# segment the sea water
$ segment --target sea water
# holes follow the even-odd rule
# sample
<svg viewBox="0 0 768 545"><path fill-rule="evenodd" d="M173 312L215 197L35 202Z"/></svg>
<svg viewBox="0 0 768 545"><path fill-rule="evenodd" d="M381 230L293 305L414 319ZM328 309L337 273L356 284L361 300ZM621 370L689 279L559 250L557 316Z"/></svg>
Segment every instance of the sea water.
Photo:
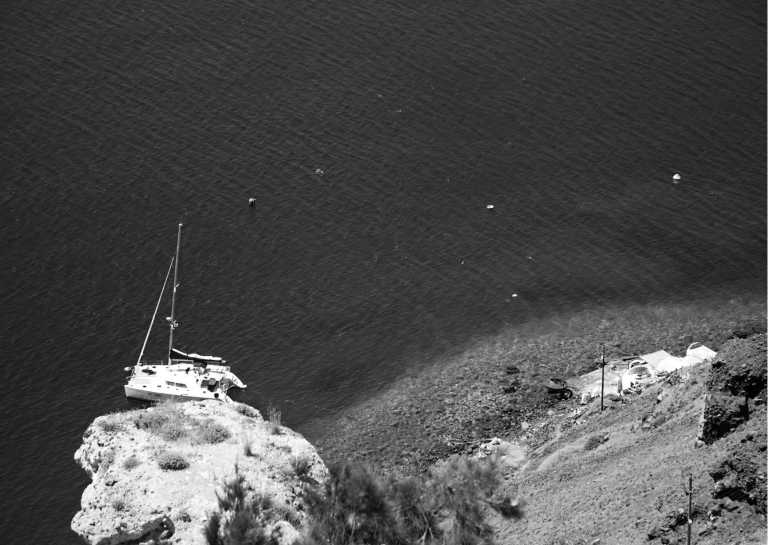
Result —
<svg viewBox="0 0 768 545"><path fill-rule="evenodd" d="M731 281L752 283L762 298L765 269L765 3L679 2L396 2L98 2L6 3L2 19L2 249L3 366L3 535L8 543L77 543L68 526L88 477L71 459L84 429L95 416L132 407L123 397L123 368L135 361L175 244L176 223L185 223L180 264L177 347L226 357L249 387L239 398L260 408L275 404L296 429L379 391L406 369L438 360L470 338L549 313L622 301L653 301L675 293L693 297ZM149 357L162 358L166 348L167 299L148 347Z"/></svg>

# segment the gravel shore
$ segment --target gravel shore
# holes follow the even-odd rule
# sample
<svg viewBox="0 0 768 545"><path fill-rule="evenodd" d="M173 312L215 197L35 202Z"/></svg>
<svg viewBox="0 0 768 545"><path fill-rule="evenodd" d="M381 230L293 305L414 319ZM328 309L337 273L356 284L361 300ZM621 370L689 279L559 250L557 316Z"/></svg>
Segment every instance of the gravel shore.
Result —
<svg viewBox="0 0 768 545"><path fill-rule="evenodd" d="M576 409L577 400L560 401L546 392L545 383L551 377L571 378L596 368L599 343L605 343L608 358L665 349L675 354L682 353L691 341L700 341L715 349L735 332L762 328L765 321L765 304L761 297L748 296L728 297L719 296L689 302L637 305L580 311L567 316L551 317L474 341L460 353L400 378L379 394L352 407L334 418L313 422L306 432L326 462L361 462L384 474L412 474L453 453L471 452L481 442L495 436L519 440L531 446L543 440L549 428L546 424L547 415Z"/></svg>

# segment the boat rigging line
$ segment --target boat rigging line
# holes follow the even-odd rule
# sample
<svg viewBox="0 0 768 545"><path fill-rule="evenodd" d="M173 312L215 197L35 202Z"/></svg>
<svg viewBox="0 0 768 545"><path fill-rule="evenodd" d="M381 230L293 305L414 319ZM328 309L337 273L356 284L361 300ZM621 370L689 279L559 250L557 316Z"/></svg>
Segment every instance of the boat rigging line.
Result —
<svg viewBox="0 0 768 545"><path fill-rule="evenodd" d="M145 339L140 352L136 365L140 365L155 319L159 308L170 273L175 261L175 257L172 257L170 263L161 291L160 295L157 302Z"/></svg>

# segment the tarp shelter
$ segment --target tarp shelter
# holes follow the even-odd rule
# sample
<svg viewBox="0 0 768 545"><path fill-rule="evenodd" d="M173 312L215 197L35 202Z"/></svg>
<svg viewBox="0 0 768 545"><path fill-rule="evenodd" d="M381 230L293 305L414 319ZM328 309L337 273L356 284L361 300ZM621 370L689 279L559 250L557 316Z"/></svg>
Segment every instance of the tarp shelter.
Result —
<svg viewBox="0 0 768 545"><path fill-rule="evenodd" d="M660 350L639 356L638 359L648 365L655 370L659 363L671 357L671 354L664 350Z"/></svg>
<svg viewBox="0 0 768 545"><path fill-rule="evenodd" d="M700 361L704 361L712 359L718 354L709 348L705 346L700 343L694 343L688 346L686 353L686 358L696 358Z"/></svg>
<svg viewBox="0 0 768 545"><path fill-rule="evenodd" d="M678 357L670 356L660 361L656 367L656 372L670 372L680 368L689 367L713 358L718 354L700 343L693 343L687 348L685 357Z"/></svg>
<svg viewBox="0 0 768 545"><path fill-rule="evenodd" d="M657 381L656 375L661 372L667 372L697 364L715 357L716 352L699 343L695 343L690 345L686 351L686 355L682 357L673 356L665 350L660 350L639 356L628 363L637 368L633 374L631 369L620 369L612 370L609 366L604 369L605 383L605 393L612 393L618 389L622 390L639 381ZM575 379L571 382L578 394L599 395L601 390L602 372L599 368ZM650 375L641 377L642 373L641 367L647 369Z"/></svg>
<svg viewBox="0 0 768 545"><path fill-rule="evenodd" d="M655 372L671 372L677 369L679 369L685 366L685 358L672 356L670 356L659 362L655 367Z"/></svg>

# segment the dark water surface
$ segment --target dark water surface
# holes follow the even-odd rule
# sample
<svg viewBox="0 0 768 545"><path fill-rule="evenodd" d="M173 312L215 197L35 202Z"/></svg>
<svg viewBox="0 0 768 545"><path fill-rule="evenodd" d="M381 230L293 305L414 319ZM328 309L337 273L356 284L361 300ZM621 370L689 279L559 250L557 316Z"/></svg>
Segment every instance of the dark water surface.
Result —
<svg viewBox="0 0 768 545"><path fill-rule="evenodd" d="M262 408L271 402L282 408L285 421L301 430L314 416L326 416L382 388L407 367L431 361L475 336L546 313L616 301L653 301L673 293L698 293L731 281L754 282L761 294L765 269L766 155L765 2L438 2L133 2L5 2L0 18L2 131L0 137L3 343L3 519L5 542L76 543L68 526L87 478L71 460L85 426L97 415L125 408L122 368L135 360L173 248L177 221L187 224L182 250L179 347L227 357L250 387L240 398ZM165 331L158 327L149 355L162 356Z"/></svg>

